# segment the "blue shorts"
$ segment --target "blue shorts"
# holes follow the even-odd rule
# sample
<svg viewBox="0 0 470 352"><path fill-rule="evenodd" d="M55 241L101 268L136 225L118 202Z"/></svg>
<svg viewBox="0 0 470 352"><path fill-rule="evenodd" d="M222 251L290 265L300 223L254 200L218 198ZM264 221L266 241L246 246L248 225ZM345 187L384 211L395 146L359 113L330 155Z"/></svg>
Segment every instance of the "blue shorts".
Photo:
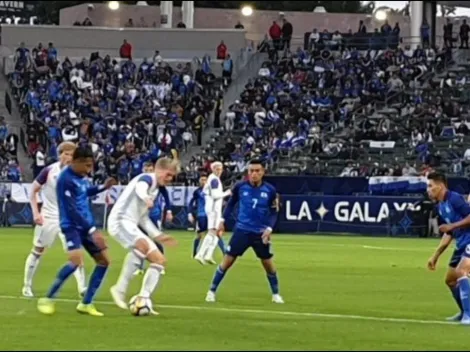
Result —
<svg viewBox="0 0 470 352"><path fill-rule="evenodd" d="M95 243L93 239L91 234L82 230L72 229L68 229L66 230L62 229L62 234L63 232L66 242L67 250L70 251L82 248L82 247L92 256L101 252L107 248L102 248Z"/></svg>
<svg viewBox="0 0 470 352"><path fill-rule="evenodd" d="M238 257L242 256L247 249L251 247L255 253L258 258L263 260L272 258L274 256L271 252L271 245L263 243L261 238L262 234L260 233L255 233L238 229L234 229L234 231L226 250L226 254L234 257Z"/></svg>
<svg viewBox="0 0 470 352"><path fill-rule="evenodd" d="M468 245L461 246L460 248L455 248L455 249L452 255L449 263L449 267L456 268L460 262L462 258L470 258L470 244L466 244Z"/></svg>
<svg viewBox="0 0 470 352"><path fill-rule="evenodd" d="M196 232L199 233L206 232L208 229L208 220L207 216L198 216L196 222Z"/></svg>

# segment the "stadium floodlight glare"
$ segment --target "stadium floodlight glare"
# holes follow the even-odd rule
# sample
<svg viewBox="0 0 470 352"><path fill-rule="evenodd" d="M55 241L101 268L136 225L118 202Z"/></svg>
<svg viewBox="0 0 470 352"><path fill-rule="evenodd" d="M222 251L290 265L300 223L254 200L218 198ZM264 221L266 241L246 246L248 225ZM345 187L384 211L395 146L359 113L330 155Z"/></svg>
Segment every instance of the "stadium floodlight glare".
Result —
<svg viewBox="0 0 470 352"><path fill-rule="evenodd" d="M250 6L243 6L241 10L242 15L247 17L252 15L253 13L253 8Z"/></svg>
<svg viewBox="0 0 470 352"><path fill-rule="evenodd" d="M379 21L383 21L387 19L387 12L384 10L378 10L374 15L375 19Z"/></svg>
<svg viewBox="0 0 470 352"><path fill-rule="evenodd" d="M119 9L120 5L119 1L109 1L108 5L109 9L114 11Z"/></svg>

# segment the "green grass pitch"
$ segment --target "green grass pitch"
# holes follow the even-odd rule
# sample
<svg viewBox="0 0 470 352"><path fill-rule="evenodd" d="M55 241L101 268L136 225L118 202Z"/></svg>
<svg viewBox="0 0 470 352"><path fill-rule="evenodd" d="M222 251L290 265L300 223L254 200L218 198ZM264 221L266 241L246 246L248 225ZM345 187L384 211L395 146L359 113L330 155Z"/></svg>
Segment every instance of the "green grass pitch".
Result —
<svg viewBox="0 0 470 352"><path fill-rule="evenodd" d="M443 319L457 311L443 280L450 252L441 260L438 272L431 273L426 270L426 262L437 244L436 240L308 236L275 236L273 245L282 294L287 304L277 306L270 302L269 287L261 266L252 253L247 253L227 275L218 292L218 303L206 304L204 298L215 269L201 266L191 259L192 234L188 232L173 232L179 240L179 247L167 249L168 264L167 271L153 297L155 308L162 314L157 317L134 317L110 303L109 287L116 281L125 253L116 241L108 239L112 257L112 267L97 298L97 307L106 314L103 318L81 316L75 312L77 297L74 277L70 279L60 294L56 314L50 317L40 315L36 309L36 301L19 298L23 276L24 260L31 247L32 229L17 229L1 228L0 234L0 350L309 350L467 350L469 345L470 328L446 323ZM58 240L54 247L44 256L37 273L34 289L37 296L45 293L65 257ZM135 277L128 297L138 292L141 277ZM92 262L87 261L87 271L91 272Z"/></svg>

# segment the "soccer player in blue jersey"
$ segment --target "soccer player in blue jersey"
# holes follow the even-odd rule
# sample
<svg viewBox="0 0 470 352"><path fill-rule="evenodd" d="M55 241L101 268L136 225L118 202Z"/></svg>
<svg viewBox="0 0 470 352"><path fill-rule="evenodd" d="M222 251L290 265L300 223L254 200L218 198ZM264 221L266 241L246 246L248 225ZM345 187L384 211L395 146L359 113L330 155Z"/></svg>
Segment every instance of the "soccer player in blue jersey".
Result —
<svg viewBox="0 0 470 352"><path fill-rule="evenodd" d="M235 227L224 257L216 271L211 285L206 297L206 302L216 302L216 292L221 282L238 257L242 256L247 249L251 247L261 262L266 272L272 295L272 302L281 304L285 302L279 293L279 287L276 269L272 259L273 255L271 251L271 235L276 222L279 209L279 200L275 188L263 180L265 170L263 164L257 160L252 160L248 167L248 180L237 184L232 191L232 195L224 211L223 219L228 219L231 215L237 202L239 206ZM223 221L219 228L221 232L225 231Z"/></svg>
<svg viewBox="0 0 470 352"><path fill-rule="evenodd" d="M460 310L460 312L454 316L446 319L450 321L459 321L465 325L470 325L470 282L468 276L470 272L470 206L465 200L463 196L447 189L447 181L445 175L438 173L432 173L428 175L428 193L431 199L438 202L437 208L440 218L444 224L439 227L440 232L442 232L443 236L439 245L435 252L428 261L428 268L434 272L439 258L449 245L453 239L456 241L456 246L450 261L446 277L446 282Z"/></svg>
<svg viewBox="0 0 470 352"><path fill-rule="evenodd" d="M201 174L199 181L199 187L194 191L188 207L188 221L192 224L196 224L196 238L194 239L192 256L195 257L197 253L201 240L203 236L208 230L208 220L205 208L205 195L203 189L207 181L207 175ZM223 239L219 237L218 245L222 252L225 253L225 247Z"/></svg>
<svg viewBox="0 0 470 352"><path fill-rule="evenodd" d="M95 316L104 316L94 306L92 302L103 280L109 265L109 258L104 237L97 229L91 207L89 198L116 184L115 179L107 179L105 186L95 186L91 187L86 177L92 171L94 161L92 149L88 147L79 147L74 151L72 164L63 170L57 179L57 196L60 219L60 229L64 235L67 247L69 261L60 269L54 282L50 288L45 298L41 298L38 302L38 309L42 314L52 315L55 311L54 299L65 282L83 262L83 254L82 247L91 255L96 262L96 266L90 278L88 288L81 303L76 308L79 313Z"/></svg>

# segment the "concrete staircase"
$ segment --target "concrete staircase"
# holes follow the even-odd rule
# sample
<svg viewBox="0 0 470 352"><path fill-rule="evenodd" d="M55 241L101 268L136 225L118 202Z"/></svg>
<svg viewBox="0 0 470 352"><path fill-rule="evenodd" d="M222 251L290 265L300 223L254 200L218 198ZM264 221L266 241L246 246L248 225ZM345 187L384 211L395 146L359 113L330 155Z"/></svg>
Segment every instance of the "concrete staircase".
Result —
<svg viewBox="0 0 470 352"><path fill-rule="evenodd" d="M266 61L268 57L266 53L255 52L250 54L246 61L246 65L239 65L240 68L234 76L235 77L232 83L224 94L222 112L220 117L222 127L224 124L224 118L229 106L239 99L242 92L249 79L257 77L262 64ZM202 146L193 145L187 152L182 155L181 159L184 165L194 156L201 153L217 130L213 126L213 120L211 119L207 128L203 131L202 140Z"/></svg>
<svg viewBox="0 0 470 352"><path fill-rule="evenodd" d="M4 116L8 126L9 131L16 134L19 138L20 136L21 128L24 128L24 123L19 112L18 107L16 103L12 97L12 113L10 114L7 109L5 103L5 96L6 92L10 92L9 84L7 78L2 74L0 74L0 116ZM17 153L18 162L22 169L23 173L23 180L26 182L31 182L33 179L33 175L31 167L32 160L25 152L22 146L20 140L19 143Z"/></svg>

